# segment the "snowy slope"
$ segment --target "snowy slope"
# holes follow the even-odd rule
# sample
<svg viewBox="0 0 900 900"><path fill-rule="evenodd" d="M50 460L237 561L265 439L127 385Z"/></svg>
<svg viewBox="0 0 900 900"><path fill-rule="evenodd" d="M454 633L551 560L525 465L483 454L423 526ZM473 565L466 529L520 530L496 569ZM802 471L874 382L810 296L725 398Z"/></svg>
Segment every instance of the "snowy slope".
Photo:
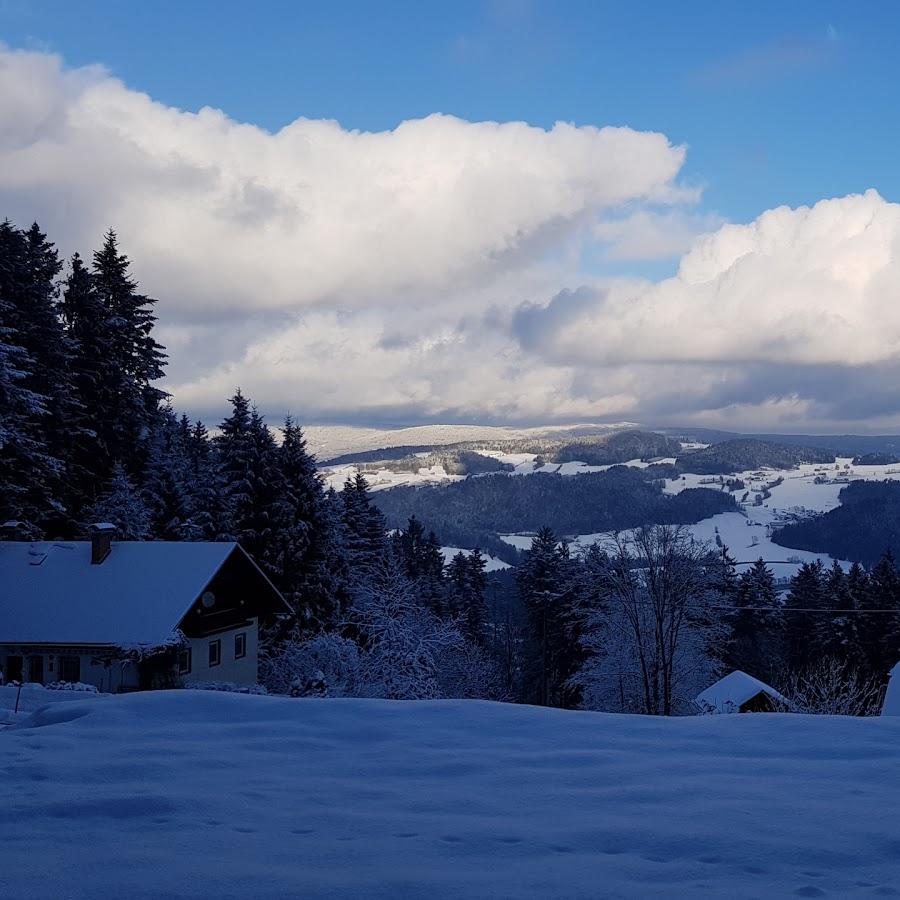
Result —
<svg viewBox="0 0 900 900"><path fill-rule="evenodd" d="M325 425L305 425L304 432L309 449L320 459L357 452L402 446L439 446L468 441L501 441L564 435L576 436L612 432L637 428L638 424L631 422L544 425L533 427L507 427L503 426L434 424L399 428L378 428L359 426Z"/></svg>
<svg viewBox="0 0 900 900"><path fill-rule="evenodd" d="M554 898L874 896L896 893L900 870L897 811L900 806L900 718L859 719L761 715L660 719L579 713L468 701L431 703L286 699L184 691L114 697L102 702L60 703L34 715L29 727L0 731L6 811L0 822L0 896L34 898L339 898Z"/></svg>

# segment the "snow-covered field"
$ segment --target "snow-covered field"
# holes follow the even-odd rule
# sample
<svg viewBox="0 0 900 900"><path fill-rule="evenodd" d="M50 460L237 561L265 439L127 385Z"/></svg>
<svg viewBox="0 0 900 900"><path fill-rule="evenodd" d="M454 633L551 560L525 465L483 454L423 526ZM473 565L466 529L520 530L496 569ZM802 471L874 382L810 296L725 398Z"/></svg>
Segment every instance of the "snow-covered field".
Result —
<svg viewBox="0 0 900 900"><path fill-rule="evenodd" d="M738 501L749 491L747 501L741 505L743 513L725 513L704 520L691 528L697 538L714 542L717 534L739 563L748 564L761 557L771 564L776 577L783 578L793 576L801 563L820 559L829 566L833 559L827 555L780 547L770 540L771 529L793 517L826 512L840 505L839 492L849 481L900 479L900 466L853 466L850 458L841 458L835 463L824 465L805 464L794 470L763 470L741 473L736 476L745 482L747 488L734 492ZM688 487L716 486L702 483L710 477L688 474L682 478L668 482L665 489L669 492L676 493ZM754 505L754 496L781 477L782 483L769 487L770 496L758 506ZM841 560L843 568L849 567L849 562ZM738 565L739 571L748 566Z"/></svg>
<svg viewBox="0 0 900 900"><path fill-rule="evenodd" d="M417 702L294 699L181 691L138 694L50 706L15 728L0 731L5 800L0 830L0 897L87 898L440 898L865 897L896 895L900 877L900 718L864 719L763 715L661 719L573 712L469 701Z"/></svg>
<svg viewBox="0 0 900 900"><path fill-rule="evenodd" d="M327 488L340 491L346 481L354 478L358 471L362 471L372 492L406 485L417 485L464 480L465 476L448 474L441 465L420 468L418 472L396 472L388 469L364 470L353 463L322 469L323 480Z"/></svg>
<svg viewBox="0 0 900 900"><path fill-rule="evenodd" d="M352 479L359 471L363 471L371 490L375 491L408 485L421 485L463 480L466 476L448 474L441 465L420 468L417 472L396 472L385 468L377 469L367 469L352 463L330 466L321 470L326 486L339 491L348 478ZM486 473L473 477L490 477L506 475L557 474L569 476L579 474L607 471L614 465L591 465L577 461L536 465L537 454L507 453L500 451L483 450L478 452L514 467L512 471ZM637 458L617 465L639 468L645 468L651 464ZM674 457L657 461L671 464L675 462Z"/></svg>
<svg viewBox="0 0 900 900"><path fill-rule="evenodd" d="M49 690L36 683L25 683L21 687L10 685L0 686L0 726L9 725L21 721L36 710L53 703L90 700L104 700L110 696L106 694L73 691ZM16 708L18 699L18 711Z"/></svg>
<svg viewBox="0 0 900 900"><path fill-rule="evenodd" d="M742 511L718 514L689 527L696 538L714 543L719 539L738 562L738 571L744 570L760 557L771 565L776 578L785 579L794 575L801 564L821 559L826 566L832 563L831 556L781 547L771 541L772 529L791 519L829 511L840 504L839 492L849 481L900 479L900 465L853 466L850 458L841 458L835 463L824 465L805 464L793 470L762 469L744 472L724 478L740 478L746 487L733 493L738 502L747 494L747 500L739 505ZM667 481L664 491L674 494L688 488L705 487L719 490L718 478L707 475L686 474L678 479ZM608 532L575 536L572 542L573 548L609 540ZM505 541L522 550L530 547L532 534L501 535ZM753 500L767 488L771 496L757 506ZM851 564L847 561L839 560L845 570ZM780 478L782 483L773 485Z"/></svg>

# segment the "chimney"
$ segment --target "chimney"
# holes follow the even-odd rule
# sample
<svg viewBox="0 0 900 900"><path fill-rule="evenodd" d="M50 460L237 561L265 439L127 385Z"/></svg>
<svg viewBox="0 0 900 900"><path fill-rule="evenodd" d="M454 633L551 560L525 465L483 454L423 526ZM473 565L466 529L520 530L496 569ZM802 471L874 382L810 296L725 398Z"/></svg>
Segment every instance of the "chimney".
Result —
<svg viewBox="0 0 900 900"><path fill-rule="evenodd" d="M89 526L91 541L91 565L98 565L102 563L111 552L111 543L116 530L114 525L109 523L94 523Z"/></svg>
<svg viewBox="0 0 900 900"><path fill-rule="evenodd" d="M17 520L9 520L0 525L0 538L4 541L15 541L23 539L24 523Z"/></svg>

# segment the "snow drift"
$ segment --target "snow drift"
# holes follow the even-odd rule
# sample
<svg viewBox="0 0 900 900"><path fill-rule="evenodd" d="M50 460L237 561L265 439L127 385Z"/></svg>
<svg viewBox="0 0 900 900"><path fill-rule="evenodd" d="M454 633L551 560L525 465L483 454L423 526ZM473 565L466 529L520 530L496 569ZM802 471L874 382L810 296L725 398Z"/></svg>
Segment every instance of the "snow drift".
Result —
<svg viewBox="0 0 900 900"><path fill-rule="evenodd" d="M887 894L900 878L896 810L900 804L900 718L860 719L771 715L659 719L570 712L472 701L394 702L364 700L308 700L184 691L84 700L37 711L0 735L7 809L0 825L0 895L35 898L360 897L753 897Z"/></svg>

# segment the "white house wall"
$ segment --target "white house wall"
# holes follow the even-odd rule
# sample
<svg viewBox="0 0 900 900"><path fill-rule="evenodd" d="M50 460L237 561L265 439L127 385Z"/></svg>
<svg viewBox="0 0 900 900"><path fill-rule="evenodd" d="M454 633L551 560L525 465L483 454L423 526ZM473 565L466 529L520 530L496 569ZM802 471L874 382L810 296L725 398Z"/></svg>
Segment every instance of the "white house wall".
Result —
<svg viewBox="0 0 900 900"><path fill-rule="evenodd" d="M80 671L79 682L92 685L101 691L115 693L125 690L133 690L138 688L138 674L134 662L112 662L108 666L93 653L76 649L56 650L45 650L29 647L25 648L15 645L0 646L0 663L3 667L4 679L8 679L11 673L8 658L12 656L23 657L23 682L31 682L35 681L31 668L32 658L39 657L43 660L43 684L60 681L60 656L78 657Z"/></svg>
<svg viewBox="0 0 900 900"><path fill-rule="evenodd" d="M181 676L184 685L208 682L227 682L242 685L255 685L258 680L258 629L257 620L253 619L251 624L219 633L210 637L194 638L188 641L191 651L191 672ZM214 666L209 666L209 644L215 640L221 641L221 662ZM246 634L246 655L240 659L235 659L235 635Z"/></svg>

